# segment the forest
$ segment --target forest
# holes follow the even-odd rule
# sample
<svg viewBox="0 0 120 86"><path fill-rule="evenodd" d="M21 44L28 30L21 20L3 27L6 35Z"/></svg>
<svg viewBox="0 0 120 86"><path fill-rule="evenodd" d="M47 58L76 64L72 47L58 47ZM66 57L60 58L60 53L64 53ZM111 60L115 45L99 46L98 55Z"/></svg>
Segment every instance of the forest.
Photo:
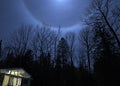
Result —
<svg viewBox="0 0 120 86"><path fill-rule="evenodd" d="M13 33L9 39L6 43L2 39L0 42L0 69L9 68L22 68L26 70L31 76L32 77L31 82L31 86L120 86L120 8L118 7L112 6L112 4L110 0L95 0L92 4L88 11L87 15L90 15L84 19L84 22L86 26L82 29L76 32L68 32L64 34L63 35L60 27L56 30L52 30L51 27L45 25L41 27L39 26L25 25L21 25L21 27Z"/></svg>

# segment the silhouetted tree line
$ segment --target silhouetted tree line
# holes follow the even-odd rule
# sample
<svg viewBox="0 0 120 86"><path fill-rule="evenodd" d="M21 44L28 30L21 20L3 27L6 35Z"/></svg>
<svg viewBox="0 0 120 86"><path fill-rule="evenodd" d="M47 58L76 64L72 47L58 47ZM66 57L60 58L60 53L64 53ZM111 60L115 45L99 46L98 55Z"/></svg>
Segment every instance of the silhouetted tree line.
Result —
<svg viewBox="0 0 120 86"><path fill-rule="evenodd" d="M91 9L89 11L89 15L85 20L85 24L86 22L87 26L76 33L72 32L68 32L63 36L62 32L61 32L60 28L56 31L49 29L51 28L46 26L38 27L38 26L34 28L30 25L24 25L17 31L16 31L5 46L3 46L3 42L1 39L0 44L0 68L5 68L20 67L26 70L32 77L31 82L31 86L120 86L120 52L120 35L119 37L120 29L120 8L118 7L112 6L112 1L110 0L95 0L92 2Z"/></svg>

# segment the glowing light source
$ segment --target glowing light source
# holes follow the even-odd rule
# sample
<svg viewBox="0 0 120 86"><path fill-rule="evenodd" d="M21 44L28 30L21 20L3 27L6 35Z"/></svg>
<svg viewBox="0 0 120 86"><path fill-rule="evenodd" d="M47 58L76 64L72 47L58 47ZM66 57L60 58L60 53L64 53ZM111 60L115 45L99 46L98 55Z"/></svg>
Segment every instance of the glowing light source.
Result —
<svg viewBox="0 0 120 86"><path fill-rule="evenodd" d="M55 0L56 3L65 4L66 4L71 1L69 0Z"/></svg>
<svg viewBox="0 0 120 86"><path fill-rule="evenodd" d="M64 0L56 0L60 2L66 1Z"/></svg>
<svg viewBox="0 0 120 86"><path fill-rule="evenodd" d="M64 5L66 9L67 8L70 6L71 6L71 0L53 0L52 5L53 3L55 7L60 8L60 5L63 10L64 6L63 8Z"/></svg>
<svg viewBox="0 0 120 86"><path fill-rule="evenodd" d="M29 12L33 17L34 18L39 21L49 25L51 26L58 27L60 25L62 27L68 27L78 24L80 21L79 17L80 19L81 17L84 12L84 11L89 4L86 3L91 0L23 0Z"/></svg>

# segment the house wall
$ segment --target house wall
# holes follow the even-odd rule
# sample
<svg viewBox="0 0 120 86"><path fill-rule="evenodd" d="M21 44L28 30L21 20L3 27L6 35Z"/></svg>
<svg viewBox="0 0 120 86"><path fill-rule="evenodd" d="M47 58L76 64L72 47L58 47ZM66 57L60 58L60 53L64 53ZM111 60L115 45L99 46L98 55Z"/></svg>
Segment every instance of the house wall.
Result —
<svg viewBox="0 0 120 86"><path fill-rule="evenodd" d="M0 74L0 86L2 86L3 81L4 77L4 75L2 74Z"/></svg>
<svg viewBox="0 0 120 86"><path fill-rule="evenodd" d="M14 86L21 86L22 78L18 77L16 77L8 75L4 75L2 86L9 86L7 85Z"/></svg>
<svg viewBox="0 0 120 86"><path fill-rule="evenodd" d="M7 75L5 75L3 81L2 86L7 86L9 81L9 76Z"/></svg>
<svg viewBox="0 0 120 86"><path fill-rule="evenodd" d="M30 86L30 79L28 78L24 78L15 76L7 75L3 75L2 79L1 80L1 85L0 86L10 86L8 85L13 86Z"/></svg>

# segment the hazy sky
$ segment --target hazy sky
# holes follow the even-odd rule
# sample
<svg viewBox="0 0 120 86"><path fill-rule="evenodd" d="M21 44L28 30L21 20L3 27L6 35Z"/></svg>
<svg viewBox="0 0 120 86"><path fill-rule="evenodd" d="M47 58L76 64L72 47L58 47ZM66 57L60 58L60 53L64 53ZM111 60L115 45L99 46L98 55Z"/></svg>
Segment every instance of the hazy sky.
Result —
<svg viewBox="0 0 120 86"><path fill-rule="evenodd" d="M24 5L22 1L23 0L0 0L0 39L4 37L8 37L8 34L12 33L15 29L18 29L21 25L22 24L26 24L24 23L29 24L36 24L37 22L30 14L29 12Z"/></svg>
<svg viewBox="0 0 120 86"><path fill-rule="evenodd" d="M10 32L11 34L14 30L19 28L21 24L40 24L40 22L48 24L54 26L60 26L58 25L65 26L69 26L70 30L72 28L78 28L80 26L81 28L81 24L77 24L80 22L80 18L84 11L87 5L89 0L0 0L0 40L3 37L7 37Z"/></svg>
<svg viewBox="0 0 120 86"><path fill-rule="evenodd" d="M90 0L30 0L32 1L28 0L24 0L25 5L26 7L33 16L33 17L39 21L40 21L47 24L54 26L60 26L58 25L65 27L67 26L68 27L72 26L80 22L81 21L81 17L84 13L84 12L88 6Z"/></svg>
<svg viewBox="0 0 120 86"><path fill-rule="evenodd" d="M81 18L84 14L85 11L89 4L91 0L0 0L0 39L4 37L8 37L8 34L12 33L13 31L17 29L23 24L32 24L34 25L41 24L41 22L52 26L52 27L59 26L59 25L67 31L70 30L74 30L74 31L79 29L82 28ZM115 3L119 5L120 4L120 0L115 0Z"/></svg>

